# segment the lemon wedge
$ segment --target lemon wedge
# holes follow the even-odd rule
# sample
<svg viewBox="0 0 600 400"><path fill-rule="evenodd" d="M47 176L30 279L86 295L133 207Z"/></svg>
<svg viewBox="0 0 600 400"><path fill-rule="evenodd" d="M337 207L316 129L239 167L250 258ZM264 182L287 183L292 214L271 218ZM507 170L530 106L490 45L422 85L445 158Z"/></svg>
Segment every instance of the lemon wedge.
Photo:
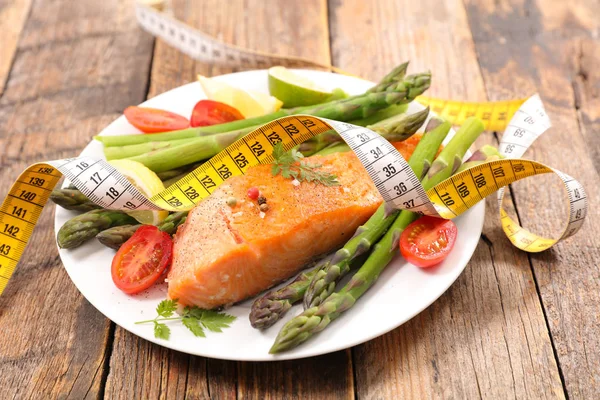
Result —
<svg viewBox="0 0 600 400"><path fill-rule="evenodd" d="M246 91L232 86L226 83L212 79L199 75L198 79L208 99L221 102L229 105L235 108L243 114L245 118L250 118L267 114L274 112L280 109L283 103L273 96L253 91Z"/></svg>
<svg viewBox="0 0 600 400"><path fill-rule="evenodd" d="M156 174L140 162L124 159L108 161L108 162L130 181L129 182L147 197L151 197L165 189L164 185ZM139 222L143 224L157 225L165 219L169 213L168 211L145 210L128 211L127 214L133 217Z"/></svg>

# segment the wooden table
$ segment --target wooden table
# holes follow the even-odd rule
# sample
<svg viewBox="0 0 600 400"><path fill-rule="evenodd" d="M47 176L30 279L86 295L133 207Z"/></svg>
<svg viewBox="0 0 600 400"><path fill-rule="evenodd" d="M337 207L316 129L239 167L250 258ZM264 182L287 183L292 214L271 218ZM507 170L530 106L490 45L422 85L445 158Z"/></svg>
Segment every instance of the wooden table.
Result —
<svg viewBox="0 0 600 400"><path fill-rule="evenodd" d="M374 81L399 62L410 59L412 71L432 69L434 78L429 94L445 98L479 101L517 98L540 92L555 127L534 145L528 156L577 177L586 187L591 203L590 218L579 235L541 254L527 254L513 248L500 229L495 201L487 200L487 216L480 244L463 275L437 302L409 322L382 337L344 351L305 360L273 363L230 362L185 355L147 342L112 324L82 297L65 273L54 245L53 206L45 209L28 250L5 293L0 298L0 393L2 398L298 398L457 398L600 398L600 256L598 215L600 148L600 80L599 5L598 1L495 0L333 0L262 1L174 0L176 16L230 43L259 50L301 56L332 64ZM94 135L129 106L190 81L199 73L211 76L231 72L191 60L137 28L130 0L0 0L0 198L20 172L31 162L77 155ZM542 233L557 231L554 215L561 215L562 206L548 206L561 186L556 178L515 184L509 203L525 226ZM486 132L479 143L497 143L498 135Z"/></svg>

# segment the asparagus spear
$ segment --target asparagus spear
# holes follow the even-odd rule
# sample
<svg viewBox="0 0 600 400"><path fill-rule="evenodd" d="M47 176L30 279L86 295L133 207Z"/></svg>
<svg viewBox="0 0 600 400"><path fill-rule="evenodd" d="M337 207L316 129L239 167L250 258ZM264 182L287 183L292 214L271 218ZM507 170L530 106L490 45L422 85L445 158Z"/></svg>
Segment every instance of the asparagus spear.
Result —
<svg viewBox="0 0 600 400"><path fill-rule="evenodd" d="M379 134L391 142L398 142L406 140L412 136L423 124L429 114L430 109L427 107L425 109L409 115L403 114L383 120L378 123L370 125L367 125L367 128Z"/></svg>
<svg viewBox="0 0 600 400"><path fill-rule="evenodd" d="M425 121L429 113L429 107L423 110L412 114L402 114L391 117L366 127L384 136L388 141L403 141L407 139L415 133ZM317 136L299 145L298 148L306 157L314 154L334 143L343 141L336 131L331 130Z"/></svg>
<svg viewBox="0 0 600 400"><path fill-rule="evenodd" d="M379 123L360 125L362 124L351 121L352 124L366 127L379 133L391 142L407 140L412 135L406 135L399 131L394 131L389 129L389 126L379 126ZM343 142L334 142L313 154L318 155L325 155L342 152L346 152L351 150L350 147ZM426 116L430 109L428 108L416 114L422 113ZM381 120L380 124L386 124L386 120ZM403 116L397 115L391 117L401 117ZM366 119L359 121L362 122L366 120Z"/></svg>
<svg viewBox="0 0 600 400"><path fill-rule="evenodd" d="M362 95L316 105L289 109L282 109L277 112L258 117L235 121L227 123L204 127L190 128L184 130L148 135L95 136L95 139L103 143L105 147L130 145L151 142L209 136L214 134L245 130L252 127L260 126L282 117L295 114L306 114L344 121L367 117L388 106L394 104L408 103L426 90L430 86L431 74L427 72L404 77L402 80L390 84L385 92L366 93Z"/></svg>
<svg viewBox="0 0 600 400"><path fill-rule="evenodd" d="M404 104L409 102L429 88L431 78L431 74L428 72L407 76L401 81L395 82L391 91L370 93L353 98L349 98L334 103L317 105L308 110L302 110L301 114L307 114L342 121L349 121L360 118L366 118L373 114L377 111L394 104ZM291 112L295 114L299 112Z"/></svg>
<svg viewBox="0 0 600 400"><path fill-rule="evenodd" d="M203 163L196 163L183 166L182 167L166 171L156 174L162 182L163 181L164 186L168 188L167 182L174 178L182 176L182 174L186 174L192 171L201 165Z"/></svg>
<svg viewBox="0 0 600 400"><path fill-rule="evenodd" d="M56 204L68 210L84 212L101 208L94 203L83 194L78 189L74 188L75 189L54 189L50 195L50 199Z"/></svg>
<svg viewBox="0 0 600 400"><path fill-rule="evenodd" d="M210 158L234 142L247 134L245 130L240 131L234 131L216 135L201 137L182 145L153 151L128 158L128 159L140 162L156 173L159 173Z"/></svg>
<svg viewBox="0 0 600 400"><path fill-rule="evenodd" d="M489 145L484 145L479 149L472 154L470 158L461 165L455 173L459 173L467 169L480 164L482 160L488 162L505 158L498 150L496 147Z"/></svg>
<svg viewBox="0 0 600 400"><path fill-rule="evenodd" d="M273 325L285 315L292 305L302 300L305 292L314 274L319 270L321 266L328 262L333 254L323 258L319 261L311 268L299 274L295 279L279 290L269 292L253 302L249 318L252 326L258 329L266 329ZM366 259L367 254L355 259L352 263L362 264Z"/></svg>
<svg viewBox="0 0 600 400"><path fill-rule="evenodd" d="M396 82L402 79L406 74L408 68L409 62L404 62L393 69L386 75L381 79L379 83L368 90L367 93L370 93L384 91L388 89L392 83Z"/></svg>
<svg viewBox="0 0 600 400"><path fill-rule="evenodd" d="M424 73L405 77L403 81L395 83L395 92L373 93L351 99L347 99L327 105L319 105L306 113L326 118L347 121L367 117L379 110L394 104L409 102L428 88L430 83L430 73ZM132 160L140 162L155 172L161 172L211 157L247 133L243 128L241 130L199 138L189 143L170 148L161 149L130 158Z"/></svg>
<svg viewBox="0 0 600 400"><path fill-rule="evenodd" d="M57 240L60 248L74 248L97 235L101 231L116 226L132 224L137 224L137 221L122 211L97 209L79 215L67 221L60 229L57 235Z"/></svg>
<svg viewBox="0 0 600 400"><path fill-rule="evenodd" d="M159 229L171 235L175 234L179 226L183 224L186 220L188 215L188 211L181 212L177 212L169 214L158 226Z"/></svg>
<svg viewBox="0 0 600 400"><path fill-rule="evenodd" d="M171 178L163 180L163 184L166 189L190 173L197 168L200 164L190 164L184 171L180 172L180 174L172 176Z"/></svg>
<svg viewBox="0 0 600 400"><path fill-rule="evenodd" d="M189 139L216 134L211 132L206 132L202 126L173 131L153 134L142 134L144 135L137 134L110 136L95 136L94 139L103 143L105 148L117 146L125 146L149 143L152 142L158 142L178 140ZM229 125L229 123L223 124L215 125L213 126Z"/></svg>
<svg viewBox="0 0 600 400"><path fill-rule="evenodd" d="M121 245L131 238L136 231L143 225L139 224L134 225L128 225L116 226L102 231L97 234L96 237L100 243L110 248L117 250L121 247Z"/></svg>
<svg viewBox="0 0 600 400"><path fill-rule="evenodd" d="M323 156L335 153L347 152L351 150L349 146L345 143L344 142L340 142L338 143L333 143L330 145L315 153L315 155L319 155Z"/></svg>
<svg viewBox="0 0 600 400"><path fill-rule="evenodd" d="M325 329L329 323L353 306L357 299L365 293L373 284L397 252L399 236L409 223L416 219L418 215L408 211L402 211L383 237L374 247L372 252L364 264L344 287L339 292L331 294L318 306L310 308L288 322L279 333L270 351L272 354L293 348L307 340L313 335ZM451 176L459 167L455 161L458 157L460 160L468 148L483 130L483 124L478 119L468 119L463 125L452 140L442 151L430 168L429 172L437 165L437 171L432 176L428 173L423 183L425 190L429 189L441 181ZM445 164L450 167L439 167Z"/></svg>
<svg viewBox="0 0 600 400"><path fill-rule="evenodd" d="M479 136L484 129L481 121L474 117L470 117L465 121L456 134L434 161L427 173L427 175L423 182L424 187L428 185L425 189L432 187L454 174L461 165L464 155L472 144Z"/></svg>
<svg viewBox="0 0 600 400"><path fill-rule="evenodd" d="M132 157L141 154L161 149L170 148L196 140L198 138L183 138L185 139L180 139L168 141L156 141L138 144L122 146L118 146L106 147L104 150L104 154L107 160L120 159Z"/></svg>
<svg viewBox="0 0 600 400"><path fill-rule="evenodd" d="M142 225L138 224L136 225L130 225L116 226L97 233L96 237L101 243L108 247L118 250L124 242L125 243ZM170 214L165 220L158 225L159 229L172 235L176 232L178 227L185 222L188 212L178 212Z"/></svg>
<svg viewBox="0 0 600 400"><path fill-rule="evenodd" d="M375 124L383 120L402 114L406 113L408 109L408 104L395 104L381 110L368 117L349 121L352 124L360 126L367 126Z"/></svg>
<svg viewBox="0 0 600 400"><path fill-rule="evenodd" d="M295 303L302 300L306 289L312 278L317 271L324 263L328 262L329 257L325 257L320 261L311 269L300 273L292 282L280 289L275 291L270 291L258 299L253 302L249 317L251 325L255 328L260 329L265 329L276 323L291 307Z"/></svg>
<svg viewBox="0 0 600 400"><path fill-rule="evenodd" d="M358 228L353 237L347 242L345 246L336 252L330 263L325 265L316 273L305 294L304 301L305 310L318 305L333 292L340 279L350 271L350 264L354 258L370 249L373 243L377 242L395 220L400 211L396 209L391 209L384 202L365 224ZM426 131L410 159L409 164L418 177L422 177L427 170L439 147L451 128L451 124L438 117L433 117L428 124Z"/></svg>

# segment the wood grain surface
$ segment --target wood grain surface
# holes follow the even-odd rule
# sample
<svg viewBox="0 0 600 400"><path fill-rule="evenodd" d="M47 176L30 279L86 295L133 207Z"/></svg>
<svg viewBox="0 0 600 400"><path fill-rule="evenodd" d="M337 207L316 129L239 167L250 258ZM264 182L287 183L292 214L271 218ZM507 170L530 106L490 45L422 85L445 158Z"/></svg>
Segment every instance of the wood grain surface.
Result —
<svg viewBox="0 0 600 400"><path fill-rule="evenodd" d="M100 129L117 117L127 105L144 100L153 40L140 31L131 21L133 15L127 1L75 2L65 1L36 2L24 26L5 91L0 98L0 192L4 197L16 176L33 161L68 157L78 153ZM0 344L0 398L98 398L104 390L104 373L113 333L112 324L84 299L69 279L58 256L54 242L54 208L48 207L43 212L27 250L0 301L0 322L2 333Z"/></svg>
<svg viewBox="0 0 600 400"><path fill-rule="evenodd" d="M594 81L587 81L586 74L590 57L598 57L598 47L583 46L596 36L600 25L599 21L591 16L600 11L600 3L589 1L579 1L567 3L540 0L536 3L512 1L502 6L494 2L466 2L487 91L492 99L510 96L521 96L539 91L555 126L535 144L529 156L577 178L585 186L590 204L590 214L583 232L572 239L530 258L568 393L573 398L598 398L600 394L600 346L598 305L600 300L600 272L598 268L600 223L597 200L600 196L599 177L594 161L597 141L590 137L583 119L595 111L588 102L580 115L578 98L593 100ZM557 231L553 216L561 211L562 198L553 196L562 185L557 179L547 179L544 187L536 181L527 180L513 187L518 214L527 227L538 232ZM521 27L515 33L514 25ZM582 58L587 54L588 60Z"/></svg>
<svg viewBox="0 0 600 400"><path fill-rule="evenodd" d="M443 296L426 310L394 331L352 349L305 360L268 363L231 362L191 356L154 345L110 323L82 297L66 275L54 246L53 209L44 210L30 246L0 301L0 322L4 341L0 340L0 398L286 399L507 398L532 399L547 398L600 399L600 244L600 221L598 216L600 145L600 87L599 2L588 0L565 2L546 0L422 0L418 2L403 0L297 0L286 2L250 0L173 0L172 11L180 19L224 41L252 49L305 57L332 64L374 81L396 64L410 59L412 72L431 68L434 80L429 95L458 100L504 100L540 92L554 125L525 156L546 163L578 178L587 190L591 208L585 231L544 253L532 256L514 249L500 229L496 202L488 199L482 239L465 272ZM31 162L76 155L95 134L129 106L196 79L197 74L212 76L236 71L194 61L137 28L130 0L0 1L0 166L0 196L4 195L15 176ZM557 236L561 227L555 222L564 210L557 178L516 183L505 205L528 229ZM497 143L498 133L484 133L477 144Z"/></svg>
<svg viewBox="0 0 600 400"><path fill-rule="evenodd" d="M2 32L2 39L0 49L0 95L3 93L6 81L8 77L17 49L18 41L22 30L26 21L31 5L31 0L2 0L0 3L0 32Z"/></svg>

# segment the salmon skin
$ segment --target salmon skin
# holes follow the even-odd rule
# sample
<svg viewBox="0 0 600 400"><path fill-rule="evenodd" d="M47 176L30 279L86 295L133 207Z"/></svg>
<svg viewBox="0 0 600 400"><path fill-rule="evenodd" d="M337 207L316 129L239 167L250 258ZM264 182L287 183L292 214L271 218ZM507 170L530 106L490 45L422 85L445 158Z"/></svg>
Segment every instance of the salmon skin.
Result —
<svg viewBox="0 0 600 400"><path fill-rule="evenodd" d="M383 200L360 162L353 152L306 158L312 163L321 164L322 170L336 175L340 185L328 187L321 184L304 182L296 186L291 179L284 178L280 175L272 176L271 165L260 165L249 169L245 175L230 178L211 195L191 210L184 225L179 228L174 240L173 261L168 277L168 296L183 305L194 305L207 310L232 304L253 296L292 276L316 257L341 247L376 210ZM264 214L260 212L257 202L247 197L247 190L255 186L266 199L269 208ZM237 204L233 207L226 205L229 197L237 198Z"/></svg>

